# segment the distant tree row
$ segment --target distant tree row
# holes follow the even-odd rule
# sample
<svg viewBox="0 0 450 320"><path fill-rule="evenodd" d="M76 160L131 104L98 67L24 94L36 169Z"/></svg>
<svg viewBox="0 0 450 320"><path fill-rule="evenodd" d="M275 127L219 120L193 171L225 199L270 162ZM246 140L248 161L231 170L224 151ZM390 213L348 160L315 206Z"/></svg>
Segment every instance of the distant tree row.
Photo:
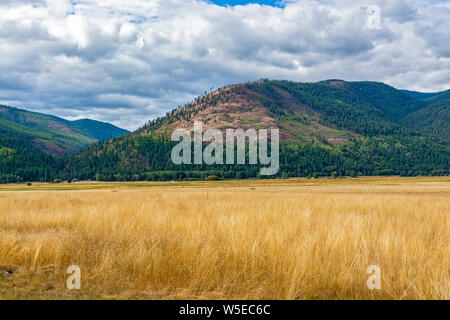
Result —
<svg viewBox="0 0 450 320"><path fill-rule="evenodd" d="M211 176L223 179L265 178L260 176L260 165L176 165L171 162L170 155L174 143L165 140L153 139L147 136L135 136L131 135L121 139L120 143L108 142L99 142L78 154L63 158L54 158L18 141L6 141L9 146L0 148L0 183L35 181L73 180L132 181L203 180ZM355 139L346 144L333 148L314 142L305 144L289 143L282 143L280 151L280 169L276 177L300 177L341 176L400 175L405 176L428 175L448 175L450 170L450 150L448 146L440 146L424 138L406 138L402 140L384 137ZM6 144L3 138L2 145Z"/></svg>

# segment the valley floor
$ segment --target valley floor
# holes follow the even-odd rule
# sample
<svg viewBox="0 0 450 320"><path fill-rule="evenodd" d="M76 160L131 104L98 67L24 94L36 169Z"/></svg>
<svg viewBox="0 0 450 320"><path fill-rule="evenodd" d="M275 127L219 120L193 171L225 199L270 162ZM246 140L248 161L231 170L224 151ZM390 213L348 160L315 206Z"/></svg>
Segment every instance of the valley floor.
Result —
<svg viewBox="0 0 450 320"><path fill-rule="evenodd" d="M450 177L400 178L372 177L352 179L302 179L202 182L83 183L67 184L0 185L0 299L321 299L450 299ZM68 290L66 268L75 264L81 269L81 290ZM366 283L369 276L367 268L374 265L380 268L381 289L369 290Z"/></svg>

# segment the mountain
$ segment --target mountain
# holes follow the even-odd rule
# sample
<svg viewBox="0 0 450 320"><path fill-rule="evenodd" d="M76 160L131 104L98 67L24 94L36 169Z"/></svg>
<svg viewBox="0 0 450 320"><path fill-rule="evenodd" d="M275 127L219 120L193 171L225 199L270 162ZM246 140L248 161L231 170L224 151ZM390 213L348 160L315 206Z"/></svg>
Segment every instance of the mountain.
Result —
<svg viewBox="0 0 450 320"><path fill-rule="evenodd" d="M433 103L428 104L427 106L419 110L408 115L404 120L405 125L427 134L435 136L440 136L450 142L450 99L438 99L438 101Z"/></svg>
<svg viewBox="0 0 450 320"><path fill-rule="evenodd" d="M437 95L438 95L443 92L428 93L420 92L405 90L401 90L403 93L409 96L414 99L423 101L427 101L427 100L432 98Z"/></svg>
<svg viewBox="0 0 450 320"><path fill-rule="evenodd" d="M426 102L431 103L435 103L444 100L449 100L450 98L450 90L445 90L447 91L441 92L426 100Z"/></svg>
<svg viewBox="0 0 450 320"><path fill-rule="evenodd" d="M224 129L231 127L247 129L256 126L280 128L282 137L286 140L291 140L299 142L320 141L331 146L361 136L369 137L383 135L427 135L431 134L446 139L445 135L434 134L428 127L432 121L434 107L429 103L415 99L401 91L382 83L372 82L347 82L340 80L329 80L316 83L299 83L287 81L264 81L226 87L202 97L180 109L174 110L164 117L151 122L136 132L150 132L154 135L167 137L176 128L185 128L192 129L193 120L202 120L206 128ZM412 122L413 114L422 115ZM449 119L444 117L441 124L449 123Z"/></svg>
<svg viewBox="0 0 450 320"><path fill-rule="evenodd" d="M48 153L44 152L26 141L19 138L14 138L0 134L0 183L5 183L31 181L51 181L60 174L63 169L64 162Z"/></svg>
<svg viewBox="0 0 450 320"><path fill-rule="evenodd" d="M450 90L443 91L441 92L430 93L414 92L416 91L401 90L402 92L411 97L415 99L431 103L437 102L441 100L450 99Z"/></svg>
<svg viewBox="0 0 450 320"><path fill-rule="evenodd" d="M107 142L97 143L79 153L68 158L65 164L66 169L61 178L113 180L147 180L202 179L210 175L226 178L240 178L259 177L259 165L174 165L170 159L170 152L175 143L170 141L170 134L177 128L193 129L194 120L203 121L203 129L216 128L223 131L228 128L279 128L281 137L280 166L279 176L292 176L393 175L437 175L448 174L450 169L450 144L444 128L448 127L448 105L431 105L385 84L373 82L348 82L340 80L330 80L313 83L262 80L260 81L228 86L199 97L184 107L172 110L163 117L154 120L133 133ZM436 125L441 129L431 130Z"/></svg>
<svg viewBox="0 0 450 320"><path fill-rule="evenodd" d="M365 98L370 103L383 112L384 116L388 119L394 122L400 122L400 119L405 116L424 107L425 103L414 98L386 84L375 82L352 82L348 84L355 93Z"/></svg>
<svg viewBox="0 0 450 320"><path fill-rule="evenodd" d="M88 119L82 119L78 120L72 121L67 121L71 127L75 128L88 135L96 140L104 140L104 141L127 134L130 131L115 126L109 123Z"/></svg>
<svg viewBox="0 0 450 320"><path fill-rule="evenodd" d="M424 101L402 91L382 83L370 82L348 82L341 80L330 80L314 83L262 80L255 82L231 85L199 97L183 107L172 110L163 117L153 120L134 132L106 141L99 141L76 153L57 158L36 154L36 159L30 159L15 146L22 141L8 141L9 145L0 150L0 181L53 180L92 179L114 181L139 180L172 180L218 178L259 178L261 165L242 164L238 165L215 164L175 165L171 160L171 150L178 143L170 141L171 133L178 128L193 130L194 120L203 121L203 129L216 128L223 131L228 128L256 129L267 128L279 128L281 140L280 147L280 168L277 177L387 175L448 175L450 171L449 110L448 100L443 99L436 102ZM63 127L54 124L54 116L46 126L72 135L94 127L90 122L82 121L79 127L63 121ZM26 121L15 120L16 132L31 130L32 125L25 126ZM14 161L14 153L32 164L25 165ZM23 170L28 166L33 166L34 170ZM32 136L32 131L23 134Z"/></svg>
<svg viewBox="0 0 450 320"><path fill-rule="evenodd" d="M425 106L407 115L403 120L404 125L410 127L427 134L441 137L447 140L450 140L450 90L433 93L425 93L401 90L406 94L413 98L415 98L424 102Z"/></svg>
<svg viewBox="0 0 450 320"><path fill-rule="evenodd" d="M87 120L70 121L53 116L24 110L16 108L0 105L0 136L22 140L39 149L47 153L54 155L63 155L72 153L98 140L105 140L111 137L116 137L127 133L127 131L106 123L85 119Z"/></svg>
<svg viewBox="0 0 450 320"><path fill-rule="evenodd" d="M382 83L366 82L347 82L340 80L329 80L316 83L299 83L287 81L263 81L230 86L199 98L194 102L178 110L174 110L163 118L152 122L137 132L169 133L176 128L192 127L193 120L202 120L207 128L211 127L221 129L229 127L241 127L245 129L256 126L273 127L280 128L284 139L299 141L310 141L314 139L332 144L362 135L369 136L398 133L406 131L401 125L402 117L425 106L423 102L415 100L395 89Z"/></svg>

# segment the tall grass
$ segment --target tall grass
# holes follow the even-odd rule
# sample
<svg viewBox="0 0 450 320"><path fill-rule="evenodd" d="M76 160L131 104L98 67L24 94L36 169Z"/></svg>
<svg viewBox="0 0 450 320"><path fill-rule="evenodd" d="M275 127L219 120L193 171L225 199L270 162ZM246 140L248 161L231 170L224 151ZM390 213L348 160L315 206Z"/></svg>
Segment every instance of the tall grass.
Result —
<svg viewBox="0 0 450 320"><path fill-rule="evenodd" d="M270 299L450 299L450 220L450 186L449 182L402 184L393 186L378 184L307 185L289 182L284 186L279 180L275 185L254 183L253 187L214 185L210 187L130 188L115 188L103 190L0 192L0 298L138 298L161 299L167 298ZM66 268L73 264L80 266L82 274L81 290L71 291L66 288ZM378 265L381 269L382 290L368 290L366 269L371 265Z"/></svg>

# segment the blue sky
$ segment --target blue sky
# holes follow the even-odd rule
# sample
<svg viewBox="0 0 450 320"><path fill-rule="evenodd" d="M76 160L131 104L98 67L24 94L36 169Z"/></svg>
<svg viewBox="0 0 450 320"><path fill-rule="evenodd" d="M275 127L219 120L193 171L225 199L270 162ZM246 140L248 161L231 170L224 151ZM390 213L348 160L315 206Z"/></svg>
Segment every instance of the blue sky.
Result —
<svg viewBox="0 0 450 320"><path fill-rule="evenodd" d="M282 1L278 0L273 0L253 1L233 0L210 0L210 2L223 6L229 5L231 6L240 5L244 5L252 3L268 5L273 6L282 6Z"/></svg>
<svg viewBox="0 0 450 320"><path fill-rule="evenodd" d="M450 89L450 1L412 0L312 0L284 1L285 6L225 6L253 2L233 0L132 0L77 1L71 0L1 0L0 8L0 104L51 114L72 120L86 118L104 121L132 130L178 106L184 105L202 93L230 84L266 78L307 82L331 79L380 81L402 89L432 92ZM254 1L254 3L275 5L277 1Z"/></svg>

